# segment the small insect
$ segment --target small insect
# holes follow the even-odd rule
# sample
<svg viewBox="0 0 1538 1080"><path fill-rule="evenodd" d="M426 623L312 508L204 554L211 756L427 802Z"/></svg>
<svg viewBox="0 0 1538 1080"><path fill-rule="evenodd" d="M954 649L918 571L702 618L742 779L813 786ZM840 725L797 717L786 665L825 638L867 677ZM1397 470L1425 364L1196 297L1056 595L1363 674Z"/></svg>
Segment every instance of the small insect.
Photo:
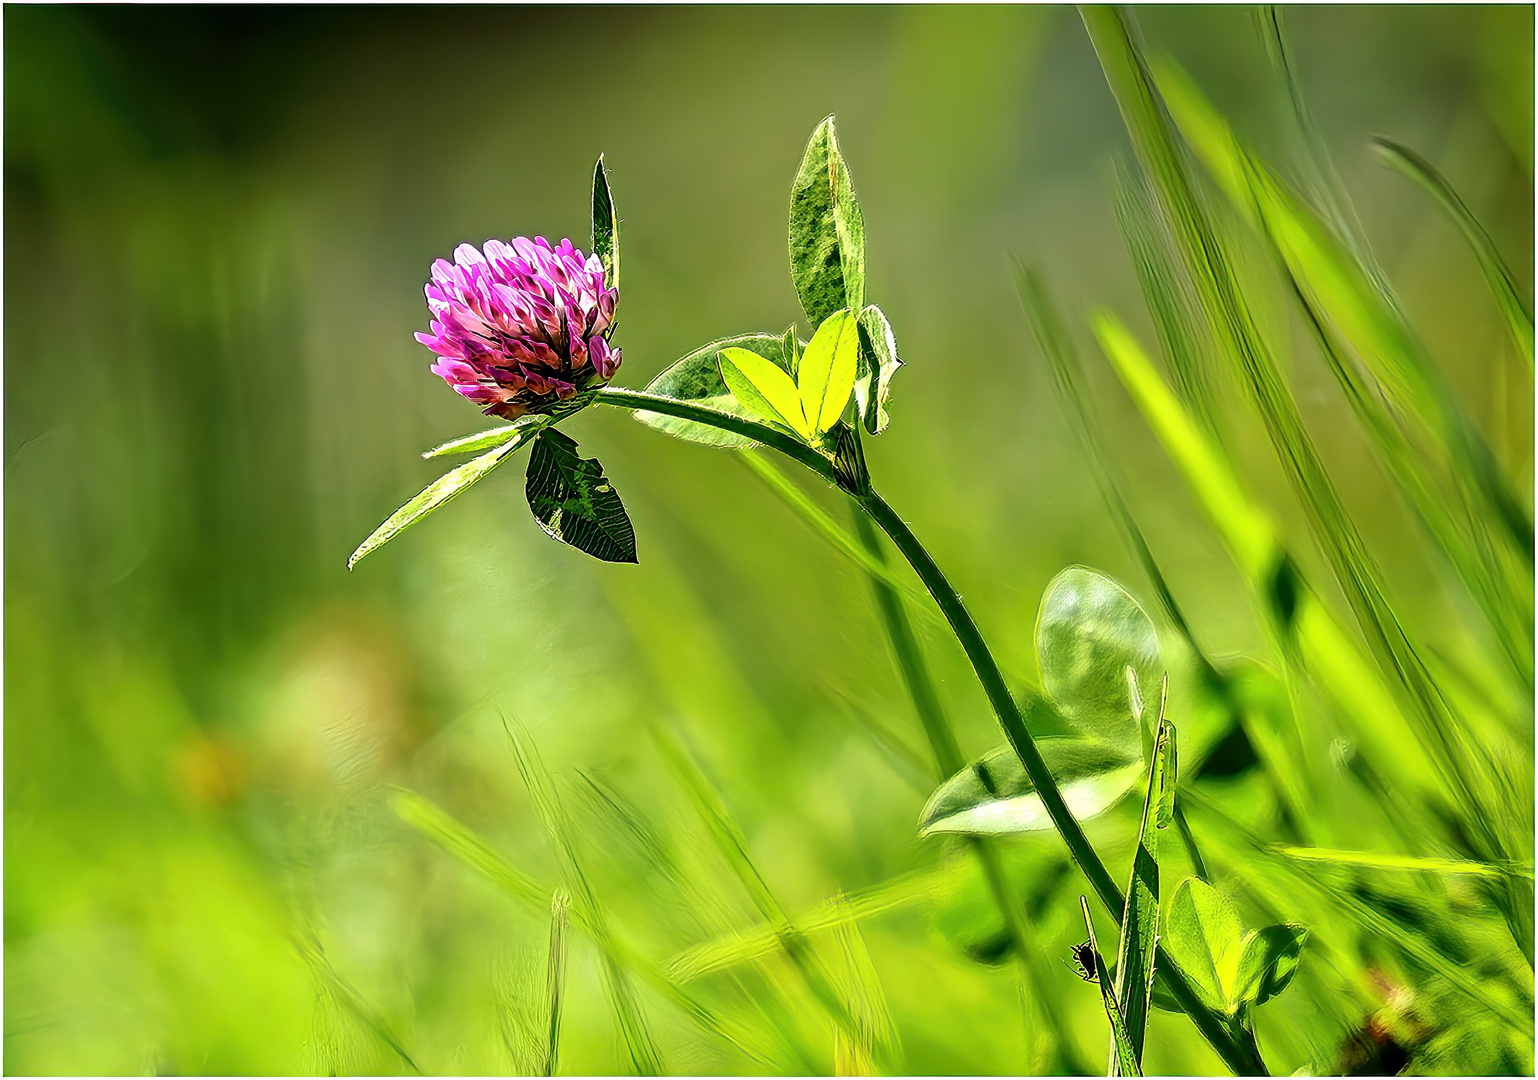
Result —
<svg viewBox="0 0 1538 1080"><path fill-rule="evenodd" d="M1096 972L1096 958L1095 953L1089 942L1085 941L1073 947L1072 952L1073 963L1072 968L1077 975L1086 982L1097 983L1098 979Z"/></svg>

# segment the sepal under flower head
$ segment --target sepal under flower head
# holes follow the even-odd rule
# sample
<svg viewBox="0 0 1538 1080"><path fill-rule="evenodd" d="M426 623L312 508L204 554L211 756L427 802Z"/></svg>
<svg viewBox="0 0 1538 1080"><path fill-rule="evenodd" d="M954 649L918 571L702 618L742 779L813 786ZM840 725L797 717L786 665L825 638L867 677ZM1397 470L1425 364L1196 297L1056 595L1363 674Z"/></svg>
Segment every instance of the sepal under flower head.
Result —
<svg viewBox="0 0 1538 1080"><path fill-rule="evenodd" d="M609 288L599 256L586 257L566 238L554 249L543 237L516 237L509 243L488 239L482 251L467 243L456 248L454 264L437 259L425 291L431 315L430 332L414 335L439 357L431 369L459 393L483 407L483 412L512 420L527 413L548 413L585 390L608 383L621 363L621 351L609 344L618 289Z"/></svg>

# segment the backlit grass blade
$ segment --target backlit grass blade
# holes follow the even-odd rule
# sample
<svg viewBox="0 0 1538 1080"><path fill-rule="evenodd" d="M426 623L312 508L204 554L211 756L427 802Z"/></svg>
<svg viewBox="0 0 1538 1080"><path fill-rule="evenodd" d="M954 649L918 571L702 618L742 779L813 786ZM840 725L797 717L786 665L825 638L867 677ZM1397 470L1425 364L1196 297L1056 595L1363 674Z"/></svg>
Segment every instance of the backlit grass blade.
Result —
<svg viewBox="0 0 1538 1080"><path fill-rule="evenodd" d="M602 975L633 1067L639 1075L662 1075L663 1069L661 1055L631 983L629 966L613 940L606 911L600 904L583 869L564 810L557 798L551 778L526 734L509 726L508 731L514 750L519 771L536 811L561 858L566 882L571 889L573 904L585 913L587 926L603 957Z"/></svg>
<svg viewBox="0 0 1538 1080"><path fill-rule="evenodd" d="M1115 993L1134 1065L1140 1066L1153 984L1160 903L1159 836L1171 825L1176 781L1176 753L1175 730L1166 717L1168 685L1167 676L1161 694L1152 763L1138 840L1120 928ZM1121 1062L1119 1049L1115 1059Z"/></svg>
<svg viewBox="0 0 1538 1080"><path fill-rule="evenodd" d="M1150 427L1191 487L1253 592L1259 612L1281 648L1294 652L1317 682L1337 703L1382 768L1417 790L1442 798L1444 790L1433 765L1416 739L1406 737L1398 706L1367 659L1309 587L1277 539L1269 520L1250 502L1230 464L1183 409L1128 331L1111 314L1099 313L1093 326L1102 348Z"/></svg>
<svg viewBox="0 0 1538 1080"><path fill-rule="evenodd" d="M307 963L326 985L333 999L338 1002L392 1051L414 1072L421 1076L422 1071L416 1064L382 1015L333 967L317 939L310 935L301 935L295 939L300 952Z"/></svg>
<svg viewBox="0 0 1538 1080"><path fill-rule="evenodd" d="M1111 1053L1106 1076L1142 1076L1140 1066L1119 1004L1112 986L1112 979L1097 942L1093 922L1086 897L1081 897L1081 910L1089 941L1089 948L1094 964L1095 982L1100 991L1102 1002L1111 1030Z"/></svg>
<svg viewBox="0 0 1538 1080"><path fill-rule="evenodd" d="M660 726L653 726L654 739L667 763L694 806L723 857L734 872L764 919L774 927L782 948L800 975L808 990L838 1027L849 1037L858 1039L857 1026L845 1003L834 989L827 966L805 934L790 920L750 857L745 837L723 802L698 765L673 734Z"/></svg>
<svg viewBox="0 0 1538 1080"><path fill-rule="evenodd" d="M913 905L938 902L952 894L961 878L954 864L944 864L939 867L902 876L881 884L835 897L795 916L792 921L802 933L807 934L835 927L847 919L862 921ZM767 922L684 950L667 962L664 969L671 978L684 982L727 968L757 960L780 949L782 942L775 927Z"/></svg>
<svg viewBox="0 0 1538 1080"><path fill-rule="evenodd" d="M566 931L570 900L565 891L558 889L552 897L550 935L547 961L545 1041L542 1072L544 1076L556 1076L559 1052L560 1034L566 975Z"/></svg>
<svg viewBox="0 0 1538 1080"><path fill-rule="evenodd" d="M1327 315L1391 396L1398 395L1401 412L1420 416L1443 441L1459 475L1473 475L1473 489L1485 496L1490 514L1516 533L1518 549L1531 558L1531 525L1479 437L1466 422L1435 368L1391 302L1374 287L1367 271L1347 254L1273 177L1240 148L1228 128L1174 65L1163 65L1160 74L1179 123L1221 184L1232 185L1236 203L1249 205L1280 254L1300 293ZM1239 329L1233 336L1235 351L1285 470L1308 515L1312 531L1381 666L1400 683L1407 717L1458 793L1457 811L1481 858L1505 861L1515 829L1504 813L1509 808L1492 800L1486 756L1456 715L1399 620L1388 597L1381 572L1341 504L1286 387L1236 295L1219 287L1212 290ZM1217 286L1222 284L1220 253L1206 252ZM1211 234L1198 215L1188 230L1195 236ZM1173 134L1162 128L1162 137L1173 143Z"/></svg>
<svg viewBox="0 0 1538 1080"><path fill-rule="evenodd" d="M1494 878L1513 876L1534 878L1534 869L1530 866L1501 866L1461 859L1430 858L1317 848L1279 845L1274 848L1280 854L1296 861L1327 863L1368 868L1424 872L1441 875L1469 875Z"/></svg>
<svg viewBox="0 0 1538 1080"><path fill-rule="evenodd" d="M1373 139L1374 148L1382 161L1416 183L1429 193L1455 225L1473 250L1492 293L1513 337L1531 372L1534 365L1534 322L1533 311L1489 235L1443 175L1423 157L1410 148L1382 136Z"/></svg>
<svg viewBox="0 0 1538 1080"><path fill-rule="evenodd" d="M1183 71L1167 60L1157 66L1158 83L1180 129L1215 180L1241 211L1266 232L1299 287L1338 331L1404 419L1425 431L1471 490L1486 518L1500 524L1503 537L1530 565L1533 557L1532 521L1511 481L1468 416L1427 351L1383 287L1275 177L1241 147L1226 124Z"/></svg>
<svg viewBox="0 0 1538 1080"><path fill-rule="evenodd" d="M879 977L857 924L851 917L838 922L834 931L839 947L838 987L853 1021L853 1036L838 1028L835 1037L835 1072L839 1075L877 1075L877 1061L890 1061L898 1065L895 1071L901 1072L896 1031ZM842 902L841 898L835 898L836 905Z"/></svg>

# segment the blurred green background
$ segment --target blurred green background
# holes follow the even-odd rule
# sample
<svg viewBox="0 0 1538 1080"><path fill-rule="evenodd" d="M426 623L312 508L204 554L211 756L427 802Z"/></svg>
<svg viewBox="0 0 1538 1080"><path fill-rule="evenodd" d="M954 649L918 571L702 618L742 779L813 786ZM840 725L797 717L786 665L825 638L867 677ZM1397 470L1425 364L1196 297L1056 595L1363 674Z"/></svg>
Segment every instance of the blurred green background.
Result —
<svg viewBox="0 0 1538 1080"><path fill-rule="evenodd" d="M915 747L922 743L863 579L733 459L595 410L566 426L607 468L636 524L640 565L606 566L550 541L528 517L517 467L504 470L348 574L345 557L390 511L444 469L419 452L486 421L427 371L421 287L430 262L461 242L536 233L586 244L589 176L603 152L624 226L623 385L640 387L676 357L724 334L779 330L800 315L785 261L786 197L807 135L831 111L865 211L871 296L891 317L906 365L894 382L891 429L865 446L877 484L953 577L1012 678L1034 679L1032 628L1042 587L1069 562L1103 569L1153 607L1057 406L1010 281L1009 254L1031 257L1070 310L1105 303L1154 340L1112 211L1113 168L1128 140L1076 12L1060 8L5 8L5 1060L7 1073L403 1072L385 1029L425 1072L502 1072L519 1066L506 1037L510 990L543 955L547 921L404 827L385 801L396 784L434 799L539 882L554 886L560 866L520 779L503 721L521 723L562 785L595 889L646 954L658 959L757 919L660 760L649 722L680 733L743 828L756 866L789 911L939 863L948 842L914 836L930 783L874 744L858 717L874 717ZM1417 149L1449 176L1529 291L1533 256L1533 13L1530 7L1386 7L1289 10L1301 81L1379 260L1479 426L1524 489L1532 486L1533 388L1463 241L1423 194L1369 156L1367 137L1385 133ZM923 901L861 924L910 1073L1017 1073L1037 1067L1039 1021L1021 1002L1015 969L968 954L968 908ZM1154 551L1213 653L1267 656L1241 580L1132 405L1093 353L1099 407ZM1293 388L1350 509L1385 568L1407 625L1456 656L1475 648L1326 368L1294 326ZM1140 10L1147 42L1176 56L1243 133L1279 164L1298 159L1286 101L1246 9ZM1098 996L1057 961L1083 933L1060 841L1048 833L1011 843L1078 1053L1097 1068L1106 1043ZM704 999L766 1031L763 1002L780 999L811 1053L773 1067L828 1069L830 1032L784 967L773 963L692 983ZM628 1071L591 944L574 931L561 1071ZM1262 1012L1261 1040L1276 1069L1325 1068L1363 1017L1301 991ZM770 1068L702 1034L675 1006L639 994L668 1071L715 1073ZM923 619L917 622L968 754L1000 741L961 651ZM638 807L693 867L685 900L583 791L579 771ZM1307 529L1255 423L1229 393L1242 468L1307 559ZM1183 1018L1158 1014L1150 1031L1150 1071L1207 1072L1220 1064ZM1137 808L1127 804L1090 827L1119 877L1129 855Z"/></svg>

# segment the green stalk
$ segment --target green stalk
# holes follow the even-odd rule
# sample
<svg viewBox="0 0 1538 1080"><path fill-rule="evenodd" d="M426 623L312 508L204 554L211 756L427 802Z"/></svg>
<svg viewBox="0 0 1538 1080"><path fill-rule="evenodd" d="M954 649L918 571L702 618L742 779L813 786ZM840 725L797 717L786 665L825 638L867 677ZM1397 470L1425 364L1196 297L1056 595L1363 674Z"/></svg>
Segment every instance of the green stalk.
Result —
<svg viewBox="0 0 1538 1080"><path fill-rule="evenodd" d="M1116 920L1121 916L1125 900L1066 803L1029 732L995 659L962 600L917 537L894 511L867 483L862 490L850 490L836 476L832 461L808 445L769 426L709 408L639 391L605 388L593 393L594 403L677 416L738 434L780 451L846 491L891 540L925 585L968 657L1008 739L1022 763L1055 826L1098 898ZM1232 1071L1239 1075L1269 1075L1254 1045L1243 1045L1220 1017L1201 1003L1178 968L1161 947L1156 962L1169 992Z"/></svg>
<svg viewBox="0 0 1538 1080"><path fill-rule="evenodd" d="M902 677L928 738L941 782L964 768L966 762L940 700L901 598L886 577L869 573L869 581ZM967 837L968 847L975 853L1014 947L1021 972L1056 1040L1059 1063L1066 1073L1086 1073L1090 1070L1080 1061L1074 1043L1053 1004L1040 952L1028 939L1019 907L1010 893L996 847L988 837ZM886 565L879 534L869 516L856 512L854 522L858 538L873 561L885 569Z"/></svg>

